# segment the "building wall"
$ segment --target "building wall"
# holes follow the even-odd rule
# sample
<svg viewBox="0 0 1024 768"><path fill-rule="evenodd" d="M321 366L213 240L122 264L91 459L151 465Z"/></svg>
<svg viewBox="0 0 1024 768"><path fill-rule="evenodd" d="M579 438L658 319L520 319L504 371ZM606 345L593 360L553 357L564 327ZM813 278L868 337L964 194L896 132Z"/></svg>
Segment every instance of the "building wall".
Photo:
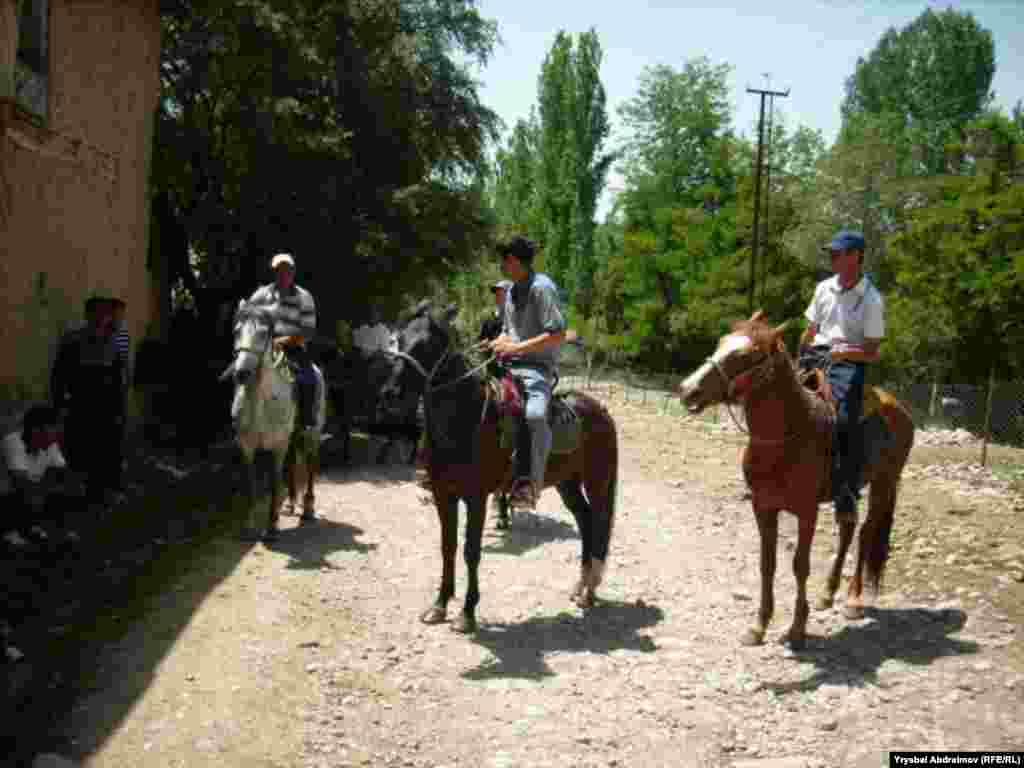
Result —
<svg viewBox="0 0 1024 768"><path fill-rule="evenodd" d="M47 396L49 369L60 333L82 321L82 303L93 292L125 299L129 331L136 342L159 313L151 276L146 266L149 214L148 181L155 111L159 92L160 25L157 0L50 0L48 114L40 121L13 103L10 70L15 57L17 38L15 0L0 0L0 283L5 287L0 298L0 399Z"/></svg>

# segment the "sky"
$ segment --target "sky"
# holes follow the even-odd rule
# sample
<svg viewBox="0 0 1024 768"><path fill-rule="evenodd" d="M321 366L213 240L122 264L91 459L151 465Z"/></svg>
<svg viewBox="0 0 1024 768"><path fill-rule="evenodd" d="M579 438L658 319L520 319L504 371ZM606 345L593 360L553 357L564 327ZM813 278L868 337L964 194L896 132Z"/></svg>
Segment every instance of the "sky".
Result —
<svg viewBox="0 0 1024 768"><path fill-rule="evenodd" d="M644 67L664 64L679 70L689 58L705 56L714 64L730 64L734 128L740 133L755 138L760 97L745 92L748 87L790 92L788 97L776 99L776 116L781 110L790 129L802 125L820 130L829 145L838 134L844 81L854 71L858 57L866 57L889 27L902 28L928 7L941 11L951 4L892 0L807 2L794 0L734 0L724 3L667 0L477 0L482 16L497 21L501 40L487 66L476 69L482 102L497 112L509 129L536 104L537 80L543 60L560 28L575 35L595 27L605 54L601 72L613 127L612 146L620 134L617 106L633 98ZM981 26L993 33L997 70L992 85L997 103L1008 111L1024 94L1024 0L975 0L952 4L959 11L971 12ZM600 219L611 205L607 191L597 214ZM608 186L617 188L622 180L613 171Z"/></svg>

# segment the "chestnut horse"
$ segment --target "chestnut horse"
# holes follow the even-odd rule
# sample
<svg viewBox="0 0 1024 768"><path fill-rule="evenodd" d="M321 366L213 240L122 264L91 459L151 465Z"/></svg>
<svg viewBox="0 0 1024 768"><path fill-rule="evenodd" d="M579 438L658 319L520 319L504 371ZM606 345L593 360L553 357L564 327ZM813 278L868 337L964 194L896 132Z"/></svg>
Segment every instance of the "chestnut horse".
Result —
<svg viewBox="0 0 1024 768"><path fill-rule="evenodd" d="M441 527L442 574L439 592L433 604L420 616L425 623L445 622L448 601L454 596L459 499L465 502L467 510L464 559L469 574L463 611L451 628L467 634L476 631L475 609L479 601L478 573L488 495L504 487L511 475L512 453L499 442L499 417L483 376L470 366L463 354L453 349L450 323L458 310L453 307L438 319L431 314L429 302L422 302L399 332L399 351L394 354L394 369L382 395L388 400L399 402L410 393L423 394L428 448L428 472ZM551 454L546 469L544 486L555 486L564 503L574 517L580 533L582 552L579 580L571 596L582 607L592 606L602 577L614 524L617 478L618 443L615 423L603 405L582 393L571 393L572 405L581 422L579 444L571 453Z"/></svg>
<svg viewBox="0 0 1024 768"><path fill-rule="evenodd" d="M761 596L757 624L741 638L744 645L761 644L774 610L773 582L775 570L779 510L786 509L798 518L798 542L792 563L798 590L793 622L785 638L795 649L804 645L809 609L806 590L810 551L820 502L831 501L832 436L834 419L831 405L804 386L781 339L785 325L772 329L757 312L750 320L737 323L731 333L722 337L715 353L680 385L680 395L689 412L696 413L715 403L742 403L750 433L742 463L760 535ZM914 427L909 410L892 396L877 388L865 387L877 399L874 414L865 409L865 419L874 419L872 433L866 432L863 484L870 484L869 510L861 528L855 572L849 586L844 615L852 620L863 616L865 584L876 595L889 554L889 544L900 476L913 444ZM818 609L830 607L838 588L847 551L853 538L857 520L839 520L839 544Z"/></svg>

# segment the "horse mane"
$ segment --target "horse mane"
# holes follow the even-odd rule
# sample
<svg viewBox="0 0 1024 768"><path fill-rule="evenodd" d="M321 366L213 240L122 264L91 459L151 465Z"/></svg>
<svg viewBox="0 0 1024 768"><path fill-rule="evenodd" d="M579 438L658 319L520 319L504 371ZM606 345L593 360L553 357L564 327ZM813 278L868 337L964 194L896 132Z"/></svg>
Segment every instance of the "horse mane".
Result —
<svg viewBox="0 0 1024 768"><path fill-rule="evenodd" d="M272 312L266 307L255 306L249 303L245 303L238 308L235 315L235 324L248 320L254 320L262 325L269 327L273 320Z"/></svg>

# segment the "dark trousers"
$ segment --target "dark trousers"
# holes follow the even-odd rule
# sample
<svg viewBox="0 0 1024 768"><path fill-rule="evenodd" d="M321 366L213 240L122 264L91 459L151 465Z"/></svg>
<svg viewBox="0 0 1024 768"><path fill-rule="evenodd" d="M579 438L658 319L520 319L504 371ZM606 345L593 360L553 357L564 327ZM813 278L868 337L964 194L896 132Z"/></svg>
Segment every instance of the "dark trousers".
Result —
<svg viewBox="0 0 1024 768"><path fill-rule="evenodd" d="M865 364L843 361L834 363L828 370L828 377L837 407L836 445L838 461L836 465L836 481L833 486L837 490L836 507L838 512L852 512L856 500L864 455L863 432L860 424L862 415L865 377Z"/></svg>
<svg viewBox="0 0 1024 768"><path fill-rule="evenodd" d="M318 380L308 351L304 348L296 346L288 347L287 353L288 359L295 374L295 389L298 408L298 421L302 427L313 427L317 425Z"/></svg>
<svg viewBox="0 0 1024 768"><path fill-rule="evenodd" d="M70 412L65 423L65 442L66 458L70 467L75 471L84 474L87 502L102 502L107 491L119 491L122 481L124 422L123 414L117 413L100 414L86 412L84 407Z"/></svg>

